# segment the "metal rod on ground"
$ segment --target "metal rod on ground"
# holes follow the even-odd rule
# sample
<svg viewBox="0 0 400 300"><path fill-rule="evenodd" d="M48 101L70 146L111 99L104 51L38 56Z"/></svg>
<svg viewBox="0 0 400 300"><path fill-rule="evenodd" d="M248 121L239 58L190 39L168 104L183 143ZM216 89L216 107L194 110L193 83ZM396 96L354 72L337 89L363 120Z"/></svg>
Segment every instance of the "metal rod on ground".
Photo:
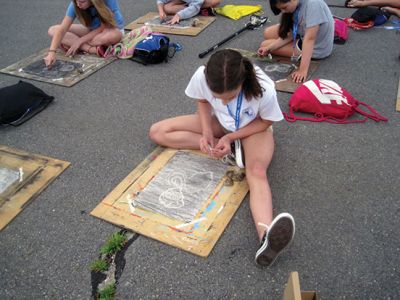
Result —
<svg viewBox="0 0 400 300"><path fill-rule="evenodd" d="M203 58L204 57L209 53L215 50L225 43L234 38L244 31L247 30L253 30L261 27L268 21L268 17L252 15L249 22L241 29L226 38L208 49L199 54L199 58Z"/></svg>

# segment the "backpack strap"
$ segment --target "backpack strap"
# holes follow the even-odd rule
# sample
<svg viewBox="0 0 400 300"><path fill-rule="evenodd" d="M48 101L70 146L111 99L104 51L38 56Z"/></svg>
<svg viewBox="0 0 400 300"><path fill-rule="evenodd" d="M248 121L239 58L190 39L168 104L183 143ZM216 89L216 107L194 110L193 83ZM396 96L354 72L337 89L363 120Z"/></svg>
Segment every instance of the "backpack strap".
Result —
<svg viewBox="0 0 400 300"><path fill-rule="evenodd" d="M374 108L367 104L366 103L357 101L357 104L359 105L354 106L355 111L364 116L377 122L383 121L386 122L389 120L387 118L379 114ZM371 113L366 112L360 108L357 106L362 106L361 105L367 108L370 112Z"/></svg>

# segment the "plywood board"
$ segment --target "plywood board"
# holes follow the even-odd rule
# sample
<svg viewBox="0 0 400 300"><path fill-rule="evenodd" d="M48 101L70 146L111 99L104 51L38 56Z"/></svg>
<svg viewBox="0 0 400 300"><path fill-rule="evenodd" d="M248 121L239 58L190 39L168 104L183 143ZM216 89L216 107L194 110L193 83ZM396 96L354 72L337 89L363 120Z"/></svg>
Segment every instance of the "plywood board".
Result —
<svg viewBox="0 0 400 300"><path fill-rule="evenodd" d="M397 96L396 107L396 111L400 112L400 78L399 80L398 91Z"/></svg>
<svg viewBox="0 0 400 300"><path fill-rule="evenodd" d="M19 150L0 145L0 180L2 183L0 193L0 231L24 209L26 205L38 195L58 176L71 164L68 162L40 155L32 154Z"/></svg>
<svg viewBox="0 0 400 300"><path fill-rule="evenodd" d="M284 290L284 293L283 300L319 300L319 297L320 298L318 293L314 291L301 291L300 286L299 276L298 272L291 272L289 275L288 281L286 286Z"/></svg>
<svg viewBox="0 0 400 300"><path fill-rule="evenodd" d="M196 36L208 26L215 21L216 17L206 16L198 16L185 20L181 21L182 24L172 25L168 25L160 24L159 17L158 13L154 12L150 12L145 15L137 19L126 26L125 27L126 30L132 30L141 27L145 25L150 26L153 31L167 34L171 34L192 36ZM191 26L195 18L197 19L195 27Z"/></svg>
<svg viewBox="0 0 400 300"><path fill-rule="evenodd" d="M43 60L46 55L47 55L48 49L46 48L12 65L0 70L1 73L3 73L25 78L54 84L63 86L70 87L105 66L117 59L112 57L106 59L94 55L82 54L78 54L73 57L66 57L64 51L60 50L56 53L57 60L55 65L49 70L45 67Z"/></svg>
<svg viewBox="0 0 400 300"><path fill-rule="evenodd" d="M275 56L271 60L264 57L259 57L255 51L251 51L247 50L230 48L239 52L244 56L249 58L253 63L257 65L268 75L275 81L275 87L277 91L292 93L302 84L300 83L295 83L292 79L291 74L295 69L299 67L299 62L295 63L291 62L290 58ZM320 61L311 61L310 64L307 80L311 79L313 74L319 67Z"/></svg>
<svg viewBox="0 0 400 300"><path fill-rule="evenodd" d="M225 175L217 182L216 186L211 188L211 193L204 198L200 207L191 221L184 221L143 208L134 201L146 188L163 168L167 166L169 161L182 152L194 156L206 156L198 151L180 151L167 148L158 147L138 166L108 195L102 201L91 213L91 215L165 243L203 257L208 256L227 225L240 205L248 191L248 186L246 180L238 181L231 186L224 185L227 179ZM227 171L233 167L226 166ZM186 185L190 184L188 179Z"/></svg>

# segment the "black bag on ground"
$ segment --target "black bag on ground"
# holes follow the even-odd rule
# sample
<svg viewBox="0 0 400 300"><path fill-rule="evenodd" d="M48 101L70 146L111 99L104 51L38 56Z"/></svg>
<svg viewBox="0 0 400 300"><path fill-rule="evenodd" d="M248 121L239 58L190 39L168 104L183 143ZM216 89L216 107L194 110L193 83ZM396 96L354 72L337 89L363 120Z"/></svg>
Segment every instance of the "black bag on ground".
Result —
<svg viewBox="0 0 400 300"><path fill-rule="evenodd" d="M7 124L17 126L25 122L44 109L54 98L53 96L49 96L40 89L29 83L20 80L17 84L0 89L0 124L3 125Z"/></svg>
<svg viewBox="0 0 400 300"><path fill-rule="evenodd" d="M377 7L365 6L367 7L362 7L356 10L350 17L357 21L361 23L365 23L369 21L374 21L375 25L376 26L380 25L384 23L389 19L390 15Z"/></svg>

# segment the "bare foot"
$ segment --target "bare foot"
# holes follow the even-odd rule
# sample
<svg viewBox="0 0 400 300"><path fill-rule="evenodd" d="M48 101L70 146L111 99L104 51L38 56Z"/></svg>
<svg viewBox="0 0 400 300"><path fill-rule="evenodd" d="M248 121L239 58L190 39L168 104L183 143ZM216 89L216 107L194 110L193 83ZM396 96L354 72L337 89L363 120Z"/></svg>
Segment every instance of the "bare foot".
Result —
<svg viewBox="0 0 400 300"><path fill-rule="evenodd" d="M347 3L347 7L363 7L368 6L368 2L367 4L366 1L362 0L351 0Z"/></svg>

